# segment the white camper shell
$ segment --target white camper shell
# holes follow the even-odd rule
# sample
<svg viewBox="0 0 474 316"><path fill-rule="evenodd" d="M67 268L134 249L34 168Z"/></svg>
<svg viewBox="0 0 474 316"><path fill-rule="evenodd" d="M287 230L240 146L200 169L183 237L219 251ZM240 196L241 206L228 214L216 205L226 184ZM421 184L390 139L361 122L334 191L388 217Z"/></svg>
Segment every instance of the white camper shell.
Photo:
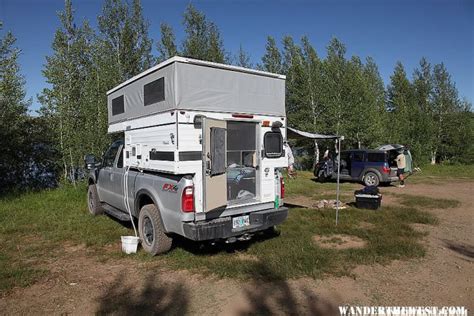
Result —
<svg viewBox="0 0 474 316"><path fill-rule="evenodd" d="M231 208L236 205L274 202L280 194L280 175L277 168L287 167L287 160L280 142L285 138L286 131L285 98L285 76L254 70L179 57L174 57L108 91L109 133L124 132L124 165L139 170L146 170L177 175L193 175L196 219L200 213L222 208Z"/></svg>

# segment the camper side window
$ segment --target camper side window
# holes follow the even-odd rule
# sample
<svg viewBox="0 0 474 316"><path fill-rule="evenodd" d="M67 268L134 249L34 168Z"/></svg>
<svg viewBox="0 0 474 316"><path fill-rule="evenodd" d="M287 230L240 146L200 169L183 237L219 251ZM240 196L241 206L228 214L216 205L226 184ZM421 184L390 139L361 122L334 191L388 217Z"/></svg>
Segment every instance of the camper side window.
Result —
<svg viewBox="0 0 474 316"><path fill-rule="evenodd" d="M277 132L267 132L264 136L265 157L270 158L278 158L282 156L283 152L283 139L281 133Z"/></svg>
<svg viewBox="0 0 474 316"><path fill-rule="evenodd" d="M118 97L117 97L112 100L112 115L116 115L124 113L124 96L122 95Z"/></svg>
<svg viewBox="0 0 474 316"><path fill-rule="evenodd" d="M150 105L165 100L164 79L164 77L163 77L144 85L144 106Z"/></svg>

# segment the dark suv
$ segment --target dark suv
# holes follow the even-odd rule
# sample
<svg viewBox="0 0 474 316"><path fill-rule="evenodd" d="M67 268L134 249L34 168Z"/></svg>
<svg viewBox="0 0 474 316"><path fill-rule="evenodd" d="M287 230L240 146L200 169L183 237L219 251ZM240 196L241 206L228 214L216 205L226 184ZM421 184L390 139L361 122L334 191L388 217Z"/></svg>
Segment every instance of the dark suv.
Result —
<svg viewBox="0 0 474 316"><path fill-rule="evenodd" d="M394 163L396 153L391 151L354 149L341 152L340 177L341 180L361 182L368 186L376 186L382 183L390 183L398 180L397 174L397 169ZM337 158L333 159L329 158L320 162L315 166L314 173L315 177L321 182L331 179L337 179Z"/></svg>

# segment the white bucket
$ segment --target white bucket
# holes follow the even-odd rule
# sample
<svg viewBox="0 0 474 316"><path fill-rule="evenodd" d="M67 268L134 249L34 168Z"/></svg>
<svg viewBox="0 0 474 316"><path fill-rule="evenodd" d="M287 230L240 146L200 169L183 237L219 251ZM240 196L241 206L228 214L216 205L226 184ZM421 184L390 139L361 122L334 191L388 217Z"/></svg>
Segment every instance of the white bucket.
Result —
<svg viewBox="0 0 474 316"><path fill-rule="evenodd" d="M131 236L121 236L122 247L122 251L126 253L127 254L136 253L139 241L139 237Z"/></svg>

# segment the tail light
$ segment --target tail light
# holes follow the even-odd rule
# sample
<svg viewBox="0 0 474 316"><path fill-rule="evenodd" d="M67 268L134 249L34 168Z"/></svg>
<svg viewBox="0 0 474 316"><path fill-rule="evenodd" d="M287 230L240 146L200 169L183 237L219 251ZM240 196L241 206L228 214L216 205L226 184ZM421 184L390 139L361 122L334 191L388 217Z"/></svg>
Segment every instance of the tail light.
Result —
<svg viewBox="0 0 474 316"><path fill-rule="evenodd" d="M284 199L285 193L285 185L283 177L280 177L280 198L283 199Z"/></svg>
<svg viewBox="0 0 474 316"><path fill-rule="evenodd" d="M382 172L388 174L389 174L391 169L389 169L391 168L385 165L382 169Z"/></svg>
<svg viewBox="0 0 474 316"><path fill-rule="evenodd" d="M194 191L192 186L187 186L189 187L185 187L182 194L182 211L185 212L194 212Z"/></svg>

